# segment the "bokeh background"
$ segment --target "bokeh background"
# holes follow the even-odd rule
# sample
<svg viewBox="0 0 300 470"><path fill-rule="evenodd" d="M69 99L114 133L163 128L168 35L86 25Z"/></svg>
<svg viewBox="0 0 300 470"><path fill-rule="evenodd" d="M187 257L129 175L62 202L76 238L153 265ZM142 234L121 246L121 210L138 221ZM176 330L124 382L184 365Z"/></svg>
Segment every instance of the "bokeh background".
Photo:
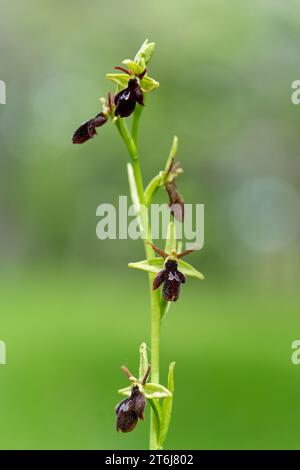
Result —
<svg viewBox="0 0 300 470"><path fill-rule="evenodd" d="M166 381L168 363L176 359L176 387L173 419L166 447L174 449L299 448L299 403L300 367L291 364L291 342L300 337L299 294L300 181L299 140L300 107L291 104L291 81L299 79L300 5L297 0L207 0L128 2L33 0L0 0L0 78L7 84L7 104L0 107L0 338L7 343L7 365L0 367L0 447L4 449L138 449L147 447L149 418L128 436L115 433L113 408L120 398L115 391L127 383L119 369L122 363L137 371L139 343L149 340L150 317L146 273L127 270L127 262L144 258L140 241L101 241L96 238L96 207L103 202L117 203L119 195L128 195L126 171L127 154L112 125L103 126L94 142L72 147L70 137L79 123L99 112L99 97L112 88L104 75L123 59L132 57L147 36L158 44L151 65L151 75L161 83L160 89L148 97L140 135L142 166L145 180L149 180L164 164L174 132L180 137L179 158L186 170L178 185L187 202L205 202L205 247L188 260L207 275L204 283L190 279L183 289L180 302L171 309L162 330L162 382Z"/></svg>

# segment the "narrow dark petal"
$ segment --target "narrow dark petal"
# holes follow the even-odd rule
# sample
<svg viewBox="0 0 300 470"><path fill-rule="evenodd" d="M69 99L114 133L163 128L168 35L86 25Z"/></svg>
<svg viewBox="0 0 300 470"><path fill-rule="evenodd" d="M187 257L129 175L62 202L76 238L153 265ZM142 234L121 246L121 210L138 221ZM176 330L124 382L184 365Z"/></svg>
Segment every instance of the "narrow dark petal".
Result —
<svg viewBox="0 0 300 470"><path fill-rule="evenodd" d="M185 278L184 274L179 271L177 271L179 278L181 283L184 284L186 282L186 278Z"/></svg>
<svg viewBox="0 0 300 470"><path fill-rule="evenodd" d="M154 251L160 255L158 256L160 256L164 259L166 259L168 256L169 255L162 250L156 246L152 243L148 241L146 241L147 244L151 246Z"/></svg>
<svg viewBox="0 0 300 470"><path fill-rule="evenodd" d="M187 255L196 251L195 249L189 249L191 250L186 250L181 253L177 255L178 260L179 259Z"/></svg>
<svg viewBox="0 0 300 470"><path fill-rule="evenodd" d="M129 75L130 75L130 72L128 70L121 66L115 66L114 69L119 70Z"/></svg>

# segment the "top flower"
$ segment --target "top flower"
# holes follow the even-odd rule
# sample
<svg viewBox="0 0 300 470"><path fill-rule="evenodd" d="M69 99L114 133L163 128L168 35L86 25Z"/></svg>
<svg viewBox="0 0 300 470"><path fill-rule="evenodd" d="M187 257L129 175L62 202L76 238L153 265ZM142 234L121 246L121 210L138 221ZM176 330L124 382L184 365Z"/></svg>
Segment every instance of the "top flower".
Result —
<svg viewBox="0 0 300 470"><path fill-rule="evenodd" d="M144 97L143 93L149 92L159 87L159 83L152 78L148 76L146 67L151 59L154 49L156 43L149 43L147 39L141 47L133 60L127 59L123 60L122 64L127 67L119 66L114 68L124 73L106 74L107 78L117 84L117 88L115 97L109 92L107 102L105 98L101 98L102 106L102 111L94 118L87 120L76 129L71 140L75 144L81 144L93 138L97 133L96 128L101 126L107 122L109 118L120 117L122 118L130 116L134 111L137 103L144 107Z"/></svg>
<svg viewBox="0 0 300 470"><path fill-rule="evenodd" d="M114 68L124 73L110 73L106 75L106 78L117 84L117 94L115 98L115 106L116 104L115 116L127 117L134 111L136 102L142 105L144 104L143 97L143 93L150 92L159 87L159 83L149 76L148 77L146 65L150 62L155 47L155 43L149 43L147 39L143 44L133 60L129 59L125 59L121 63L127 67L127 69L121 65Z"/></svg>

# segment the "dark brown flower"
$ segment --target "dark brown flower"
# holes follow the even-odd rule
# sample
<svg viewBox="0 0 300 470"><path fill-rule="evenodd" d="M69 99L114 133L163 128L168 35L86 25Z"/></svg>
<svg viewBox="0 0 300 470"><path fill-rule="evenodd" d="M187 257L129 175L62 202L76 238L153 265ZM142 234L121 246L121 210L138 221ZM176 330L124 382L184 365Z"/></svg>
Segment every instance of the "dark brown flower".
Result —
<svg viewBox="0 0 300 470"><path fill-rule="evenodd" d="M163 296L165 300L170 301L177 301L178 297L179 297L181 284L185 282L185 277L178 269L178 264L176 260L169 259L165 263L165 268L157 274L153 282L153 290L157 289L163 282Z"/></svg>
<svg viewBox="0 0 300 470"><path fill-rule="evenodd" d="M84 122L74 133L72 139L73 144L81 144L92 138L97 134L96 129L96 128L101 126L107 122L107 119L103 112L101 112L94 118Z"/></svg>
<svg viewBox="0 0 300 470"><path fill-rule="evenodd" d="M124 400L117 405L115 409L116 415L117 415L116 430L124 433L132 431L135 427L137 423L138 419L144 419L144 410L146 405L146 401L138 386L132 386L131 393L130 397Z"/></svg>
<svg viewBox="0 0 300 470"><path fill-rule="evenodd" d="M153 250L157 253L165 260L164 269L159 272L154 279L153 284L153 290L158 289L163 283L163 296L166 301L177 301L179 297L181 284L184 284L186 280L184 274L178 270L178 259L179 259L195 251L193 250L185 250L184 252L177 254L174 250L169 254L165 252L150 242L146 242L153 248Z"/></svg>
<svg viewBox="0 0 300 470"><path fill-rule="evenodd" d="M143 106L144 104L144 100L143 93L138 82L136 78L131 78L133 79L129 79L127 88L120 91L115 97L114 102L116 106L115 111L115 116L120 116L121 118L130 116L135 110L136 102Z"/></svg>

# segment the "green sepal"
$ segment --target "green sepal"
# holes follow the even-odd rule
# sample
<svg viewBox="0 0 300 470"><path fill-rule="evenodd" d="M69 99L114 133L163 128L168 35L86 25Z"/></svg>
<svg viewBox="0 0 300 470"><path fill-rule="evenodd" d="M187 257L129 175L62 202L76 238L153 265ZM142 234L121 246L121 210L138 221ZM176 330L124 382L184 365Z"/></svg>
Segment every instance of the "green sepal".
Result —
<svg viewBox="0 0 300 470"><path fill-rule="evenodd" d="M127 88L128 84L128 79L129 81L130 76L126 74L117 74L110 73L106 74L106 76L107 79L112 81L117 84L117 85L123 89L123 88Z"/></svg>
<svg viewBox="0 0 300 470"><path fill-rule="evenodd" d="M162 258L156 257L157 258L152 258L148 260L144 260L139 262L131 263L128 264L128 267L137 269L142 270L148 272L157 273L164 269L164 262ZM197 278L204 281L204 275L193 267L193 266L180 259L178 261L178 270L182 272L184 275Z"/></svg>
<svg viewBox="0 0 300 470"><path fill-rule="evenodd" d="M205 276L199 271L193 267L193 266L186 262L181 259L179 259L178 262L178 268L184 275L197 278L201 280L205 280Z"/></svg>
<svg viewBox="0 0 300 470"><path fill-rule="evenodd" d="M152 78L147 75L146 75L145 75L142 80L141 78L140 85L143 92L150 92L158 88L159 86L159 82L158 82Z"/></svg>
<svg viewBox="0 0 300 470"><path fill-rule="evenodd" d="M150 400L153 399L157 399L171 397L172 395L170 391L167 388L160 384L150 383L145 384L147 385L142 386L141 384L137 384L141 391L145 397L146 398ZM132 386L129 386L118 390L118 393L122 395L127 396L129 397L131 394Z"/></svg>
<svg viewBox="0 0 300 470"><path fill-rule="evenodd" d="M163 269L164 269L164 263L162 258L155 257L157 258L151 258L151 259L138 262L134 263L130 263L129 262L128 267L137 269L142 270L148 272L157 273Z"/></svg>

